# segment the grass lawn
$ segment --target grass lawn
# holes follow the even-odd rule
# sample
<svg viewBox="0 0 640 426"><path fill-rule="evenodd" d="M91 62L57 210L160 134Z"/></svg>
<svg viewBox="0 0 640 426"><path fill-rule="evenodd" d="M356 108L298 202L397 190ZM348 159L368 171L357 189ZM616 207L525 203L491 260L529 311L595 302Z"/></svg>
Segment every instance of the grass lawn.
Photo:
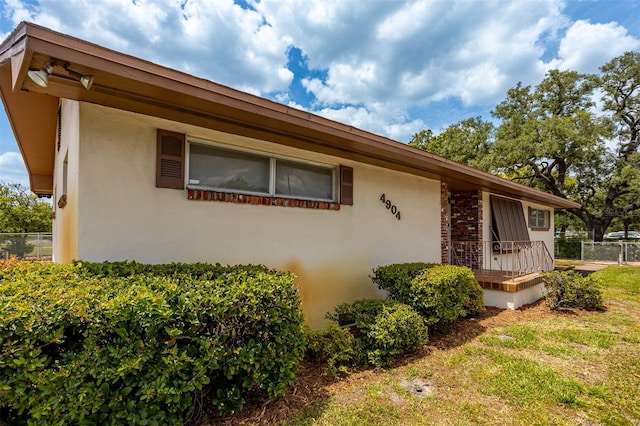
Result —
<svg viewBox="0 0 640 426"><path fill-rule="evenodd" d="M518 311L489 310L480 319L459 321L446 336L435 336L423 351L388 370L358 372L340 381L316 382L315 399L304 395L305 381L301 380L283 400L252 408L223 422L229 424L338 425L568 425L640 425L640 268L610 267L596 273L605 283L604 295L606 308L605 312L568 311L551 313L542 302Z"/></svg>
<svg viewBox="0 0 640 426"><path fill-rule="evenodd" d="M583 264L585 263L583 261L574 259L555 259L554 264L556 266L565 267L574 266L572 267L584 265Z"/></svg>

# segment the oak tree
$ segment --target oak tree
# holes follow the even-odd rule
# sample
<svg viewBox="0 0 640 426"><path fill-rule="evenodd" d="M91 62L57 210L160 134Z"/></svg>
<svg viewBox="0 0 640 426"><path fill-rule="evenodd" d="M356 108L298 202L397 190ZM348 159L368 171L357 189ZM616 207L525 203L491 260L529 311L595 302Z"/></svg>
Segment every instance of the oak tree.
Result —
<svg viewBox="0 0 640 426"><path fill-rule="evenodd" d="M26 233L45 232L52 232L51 207L49 203L39 198L22 185L0 182L0 235L0 246L11 254L21 258L33 249L33 245L29 244Z"/></svg>

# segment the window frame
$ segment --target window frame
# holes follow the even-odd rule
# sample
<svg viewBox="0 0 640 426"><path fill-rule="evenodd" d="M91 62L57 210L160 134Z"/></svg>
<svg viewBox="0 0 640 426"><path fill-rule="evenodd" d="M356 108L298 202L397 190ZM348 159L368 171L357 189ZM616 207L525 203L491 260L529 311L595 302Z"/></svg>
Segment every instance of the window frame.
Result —
<svg viewBox="0 0 640 426"><path fill-rule="evenodd" d="M338 201L338 189L339 181L337 172L338 166L297 158L234 146L192 138L187 138L185 161L185 185L187 189L202 191L211 191L225 193L283 198L299 200L334 203ZM269 160L268 183L268 192L260 192L193 184L189 183L191 145L193 144L251 155L265 158ZM308 165L321 168L326 169L331 171L331 199L282 194L276 193L276 169L278 160L292 164Z"/></svg>
<svg viewBox="0 0 640 426"><path fill-rule="evenodd" d="M548 231L550 228L550 216L551 212L547 209L543 209L529 206L528 209L528 225L531 230L536 231ZM539 226L538 221L542 218L544 221L544 226ZM536 217L534 220L533 216L534 210L536 213ZM539 214L542 213L542 216Z"/></svg>

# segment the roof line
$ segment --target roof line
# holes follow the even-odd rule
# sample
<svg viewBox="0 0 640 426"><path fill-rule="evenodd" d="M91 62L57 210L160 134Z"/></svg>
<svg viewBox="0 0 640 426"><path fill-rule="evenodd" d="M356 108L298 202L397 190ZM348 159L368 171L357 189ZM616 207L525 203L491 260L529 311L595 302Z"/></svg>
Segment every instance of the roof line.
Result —
<svg viewBox="0 0 640 426"><path fill-rule="evenodd" d="M237 125L258 127L262 131L274 133L289 131L291 136L344 151L402 165L412 169L425 171L453 179L468 180L501 191L510 192L566 208L578 208L579 204L561 197L529 187L407 145L401 142L379 135L302 110L251 94L145 60L100 46L32 23L21 22L0 46L0 67L20 50L28 49L40 54L40 61L67 53L69 58L61 57L57 59L70 60L86 68L110 77L112 83L121 83L122 87L101 88L112 92L108 96L137 98L133 102L141 102L151 105L159 103L156 107L178 110L188 114L205 114L210 118L233 121ZM100 85L97 78L91 93L64 93L57 96L111 106L105 98L87 98L91 96L100 97ZM197 107L197 103L212 110L205 112ZM32 84L28 89L34 91L41 90ZM43 66L35 62L31 62L31 67ZM30 83L25 79L19 87ZM54 94L51 89L45 94ZM149 93L158 94L150 98Z"/></svg>

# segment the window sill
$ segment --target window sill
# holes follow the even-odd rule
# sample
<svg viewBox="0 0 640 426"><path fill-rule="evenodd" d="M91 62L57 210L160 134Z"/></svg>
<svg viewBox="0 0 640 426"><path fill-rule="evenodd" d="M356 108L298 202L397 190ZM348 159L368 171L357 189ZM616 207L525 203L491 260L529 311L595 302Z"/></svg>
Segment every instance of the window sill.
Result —
<svg viewBox="0 0 640 426"><path fill-rule="evenodd" d="M531 231L549 231L550 228L548 227L546 228L530 228Z"/></svg>
<svg viewBox="0 0 640 426"><path fill-rule="evenodd" d="M196 190L188 189L188 200L211 201L215 201L241 204L262 205L305 208L309 209L330 210L340 210L340 204L336 202L316 201L281 197L253 195L242 194L204 190Z"/></svg>

